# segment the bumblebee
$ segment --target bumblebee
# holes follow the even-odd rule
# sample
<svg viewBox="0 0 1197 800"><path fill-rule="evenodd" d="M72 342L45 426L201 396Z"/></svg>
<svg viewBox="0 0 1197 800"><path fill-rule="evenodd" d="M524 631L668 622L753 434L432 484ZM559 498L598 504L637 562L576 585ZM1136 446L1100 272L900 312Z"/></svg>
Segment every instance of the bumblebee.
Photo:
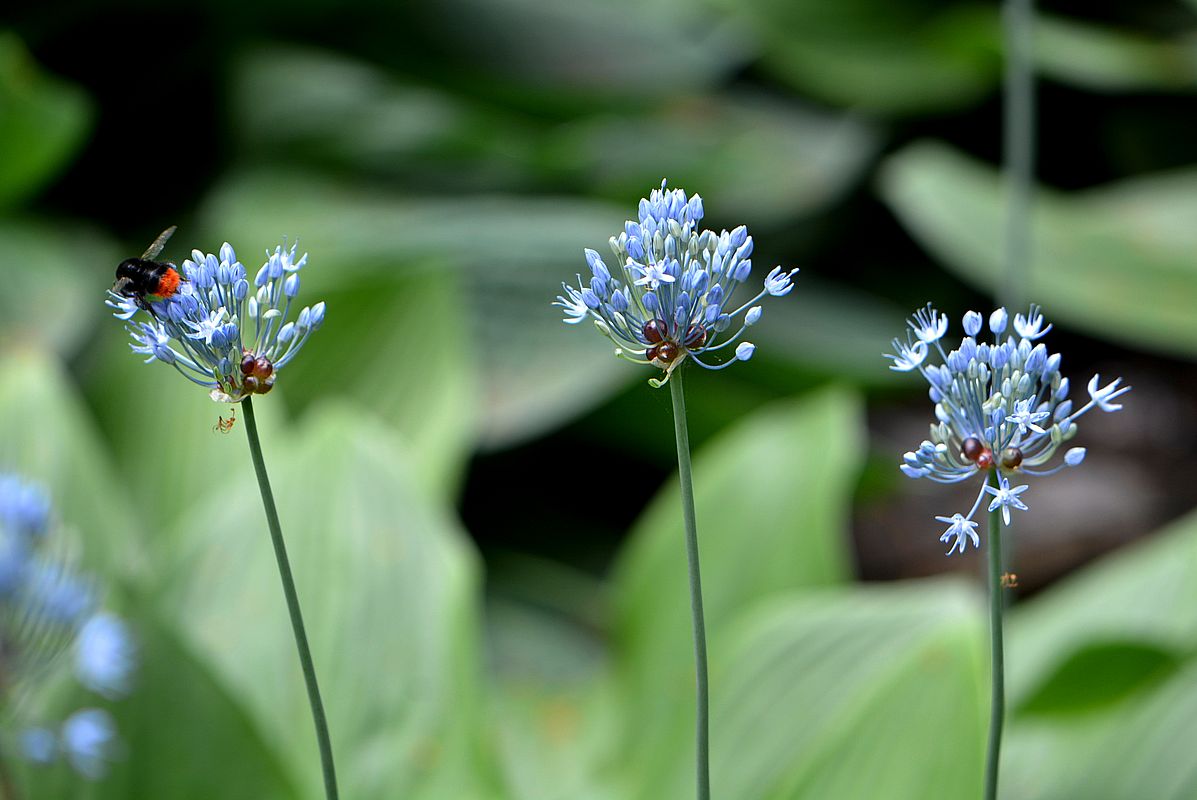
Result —
<svg viewBox="0 0 1197 800"><path fill-rule="evenodd" d="M168 299L176 293L183 279L173 264L155 260L177 228L173 226L161 233L140 258L130 258L121 262L116 269L116 280L112 288L113 293L132 299L138 307L154 315L151 304Z"/></svg>

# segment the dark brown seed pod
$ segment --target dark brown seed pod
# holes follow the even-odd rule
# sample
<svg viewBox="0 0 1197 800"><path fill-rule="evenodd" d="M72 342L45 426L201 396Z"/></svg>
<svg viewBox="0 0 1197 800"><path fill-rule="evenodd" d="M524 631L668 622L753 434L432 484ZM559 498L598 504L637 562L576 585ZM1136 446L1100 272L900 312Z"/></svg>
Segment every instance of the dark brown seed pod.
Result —
<svg viewBox="0 0 1197 800"><path fill-rule="evenodd" d="M975 461L978 467L982 470L988 470L994 465L994 455L991 449L985 448L978 456Z"/></svg>
<svg viewBox="0 0 1197 800"><path fill-rule="evenodd" d="M243 388L246 393L255 393L261 388L261 381L252 375L245 377L243 383Z"/></svg>
<svg viewBox="0 0 1197 800"><path fill-rule="evenodd" d="M664 322L658 319L652 319L645 323L642 329L642 333L649 344L658 344L664 341L668 332L667 327Z"/></svg>
<svg viewBox="0 0 1197 800"><path fill-rule="evenodd" d="M275 382L275 376L271 375L271 376L262 381L260 388L256 392L260 394L266 394L270 392L274 386Z"/></svg>
<svg viewBox="0 0 1197 800"><path fill-rule="evenodd" d="M255 369L256 361L254 354L246 353L241 361L240 368L242 374L247 376L253 374Z"/></svg>
<svg viewBox="0 0 1197 800"><path fill-rule="evenodd" d="M259 356L254 362L253 375L263 381L272 374L274 369L273 364L264 356Z"/></svg>
<svg viewBox="0 0 1197 800"><path fill-rule="evenodd" d="M707 331L702 325L691 325L687 332L684 342L684 345L689 349L696 349L700 348L706 343L707 337Z"/></svg>
<svg viewBox="0 0 1197 800"><path fill-rule="evenodd" d="M967 437L962 444L962 456L968 460L975 462L985 449L981 441L975 437Z"/></svg>
<svg viewBox="0 0 1197 800"><path fill-rule="evenodd" d="M1018 447L1007 447L1001 453L1001 464L1003 468L1010 469L1016 468L1023 462L1023 453Z"/></svg>
<svg viewBox="0 0 1197 800"><path fill-rule="evenodd" d="M679 356L679 349L677 345L672 342L667 342L662 343L655 348L657 352L656 360L666 363L671 363Z"/></svg>

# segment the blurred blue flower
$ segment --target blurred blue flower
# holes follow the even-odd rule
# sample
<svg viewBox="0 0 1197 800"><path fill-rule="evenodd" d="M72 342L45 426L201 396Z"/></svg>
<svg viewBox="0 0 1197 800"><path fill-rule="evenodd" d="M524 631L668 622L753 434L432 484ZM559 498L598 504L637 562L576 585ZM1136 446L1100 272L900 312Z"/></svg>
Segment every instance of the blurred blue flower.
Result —
<svg viewBox="0 0 1197 800"><path fill-rule="evenodd" d="M146 356L145 362L158 361L172 365L188 379L211 390L211 397L218 402L237 402L252 394L271 391L278 372L294 357L325 318L325 303L302 307L291 319L300 286L299 271L306 265L307 255L296 258L296 247L277 246L251 280L230 244L224 243L218 255L192 251L192 258L184 261L180 270L185 279L172 297L152 304L150 318L133 320L139 309L134 299L110 292L107 302L118 319L126 320L134 353Z"/></svg>
<svg viewBox="0 0 1197 800"><path fill-rule="evenodd" d="M76 642L76 657L75 670L80 683L90 690L110 699L125 695L128 691L132 673L136 662L136 648L125 623L113 614L101 612L92 616L80 629Z"/></svg>
<svg viewBox="0 0 1197 800"><path fill-rule="evenodd" d="M563 292L553 304L563 309L566 324L576 324L587 318L616 345L616 355L635 363L653 365L665 371L664 379L651 381L656 387L664 384L677 366L689 359L708 369L720 369L752 357L756 346L740 340L746 329L760 320L761 308L753 304L766 296L781 297L791 292L796 269L785 271L776 266L764 280L763 288L747 301L733 306L731 301L738 287L750 277L753 241L744 226L718 232L698 229L704 214L703 202L697 194L687 198L683 189L668 189L666 181L639 204L638 221L626 221L623 232L609 240L616 266L611 270L595 250L584 251L592 275L588 283L578 276L578 287L563 284ZM732 357L719 360L718 352L732 346ZM727 333L739 318L740 323L735 332Z"/></svg>
<svg viewBox="0 0 1197 800"><path fill-rule="evenodd" d="M102 773L116 731L106 711L90 709L73 714L60 726L25 719L31 713L26 703L16 707L14 698L27 696L38 686L54 682L66 653L74 654L74 674L83 688L113 700L128 692L137 656L126 625L115 616L100 609L94 584L74 570L54 546L50 532L53 515L48 496L40 487L7 474L0 474L0 675L0 703L6 716L21 729L17 736L20 752L33 763L47 763L63 755L84 776L94 779Z"/></svg>
<svg viewBox="0 0 1197 800"><path fill-rule="evenodd" d="M93 780L102 777L112 754L116 739L115 725L110 715L102 709L88 708L73 713L63 724L61 734L61 749L70 764L82 775Z"/></svg>
<svg viewBox="0 0 1197 800"><path fill-rule="evenodd" d="M964 551L967 540L978 546L973 518L986 494L992 495L989 511L1001 510L1004 524L1010 525L1010 509L1028 510L1019 496L1029 487L1025 484L1010 487L1010 475L1045 476L1083 463L1085 448L1070 448L1059 465L1047 467L1061 445L1078 435L1077 419L1096 407L1109 413L1123 408L1113 401L1130 390L1118 379L1101 388L1098 375L1088 383L1089 402L1074 411L1069 395L1069 380L1060 374L1062 356L1050 353L1038 340L1052 329L1036 305L1027 314L1014 314L1013 334L1004 336L1011 316L1001 307L989 316L989 330L995 335L992 342L979 341L983 316L972 310L964 315L963 325L966 335L955 350L945 351L940 341L948 329L948 320L929 304L911 318L905 344L895 338L891 369L902 371L918 370L928 382L937 421L931 428L931 438L904 456L899 468L906 476L953 484L997 470L1000 479L997 489L984 483L969 513L935 518L951 526L940 540L953 543L949 553ZM932 350L940 355L941 363L928 363Z"/></svg>

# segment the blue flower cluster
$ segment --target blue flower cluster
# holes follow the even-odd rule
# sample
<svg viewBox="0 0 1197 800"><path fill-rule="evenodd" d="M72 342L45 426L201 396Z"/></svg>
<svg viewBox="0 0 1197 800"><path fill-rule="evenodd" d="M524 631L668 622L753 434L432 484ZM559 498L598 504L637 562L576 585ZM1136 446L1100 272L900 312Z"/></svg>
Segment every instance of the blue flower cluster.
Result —
<svg viewBox="0 0 1197 800"><path fill-rule="evenodd" d="M616 355L639 364L651 364L665 371L665 379L649 381L655 386L663 385L675 369L688 358L707 369L720 369L751 358L756 347L740 337L761 318L761 306L753 305L767 295L780 297L790 293L796 269L786 272L776 266L765 279L763 289L749 300L733 308L731 301L736 289L750 277L753 240L744 225L717 233L697 227L704 216L702 199L696 194L688 198L682 189L667 189L665 181L639 204L638 221L626 221L623 232L609 240L617 267L612 271L594 249L584 251L592 276L587 284L578 274L578 287L563 284L564 294L553 303L564 310L566 324L577 324L589 318L616 346ZM702 358L734 345L734 358L711 364ZM741 324L733 333L725 335L738 318Z"/></svg>
<svg viewBox="0 0 1197 800"><path fill-rule="evenodd" d="M18 751L38 764L63 758L84 776L95 779L102 775L117 737L110 713L100 708L82 708L55 725L29 723L19 705L40 685L54 676L56 668L69 664L75 679L84 689L112 701L129 692L137 653L125 623L100 607L94 585L70 569L64 559L51 554L52 511L47 495L40 487L9 474L0 474L0 673L4 678L0 693L6 715L21 722Z"/></svg>
<svg viewBox="0 0 1197 800"><path fill-rule="evenodd" d="M997 469L998 486L983 485L969 513L935 518L949 526L940 539L951 546L948 552L964 552L967 542L980 546L973 517L988 494L990 511L1001 510L1004 523L1009 526L1011 509L1028 510L1021 497L1028 485L1010 486L1010 477L1021 475L1043 476L1082 463L1086 449L1070 448L1055 467L1048 466L1060 446L1078 434L1076 420L1094 407L1110 413L1123 407L1113 401L1131 389L1118 379L1102 387L1096 374L1088 383L1089 402L1074 410L1068 378L1060 376L1061 354L1051 353L1039 340L1052 329L1036 306L1010 320L1006 308L999 308L987 319L993 342L978 342L985 320L979 312L970 311L962 318L965 335L958 348L946 353L941 342L948 329L948 319L929 304L910 319L905 341L894 339L893 371L918 371L927 379L938 422L931 426L930 437L915 451L906 453L900 468L907 476L954 484ZM927 363L933 348L943 363Z"/></svg>
<svg viewBox="0 0 1197 800"><path fill-rule="evenodd" d="M108 305L116 310L115 317L129 322L133 352L146 356L146 363L157 360L172 365L191 381L210 389L212 398L219 402L237 402L252 394L270 392L279 371L297 354L325 317L325 303L302 308L293 320L289 318L301 285L298 273L307 262L307 254L296 259L296 246L275 248L251 281L230 244L224 243L218 256L197 251L181 267L183 281L173 296L152 304L149 319L131 320L140 309L134 299L111 292Z"/></svg>

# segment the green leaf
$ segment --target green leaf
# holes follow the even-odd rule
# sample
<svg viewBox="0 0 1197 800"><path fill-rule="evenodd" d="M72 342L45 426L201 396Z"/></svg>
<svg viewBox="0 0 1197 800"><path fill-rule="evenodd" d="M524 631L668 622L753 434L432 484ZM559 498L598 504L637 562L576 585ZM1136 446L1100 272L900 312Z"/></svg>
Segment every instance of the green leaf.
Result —
<svg viewBox="0 0 1197 800"><path fill-rule="evenodd" d="M563 325L559 311L550 305L562 282L586 267L581 251L587 244L601 248L623 218L621 211L607 204L576 199L490 196L462 198L405 198L389 194L355 191L323 179L260 172L219 188L206 204L205 226L251 253L288 232L299 233L313 263L305 272L305 291L313 296L345 286L362 285L376 287L449 264L458 274L445 282L465 287L455 300L452 322L473 334L472 347L480 373L477 394L478 435L483 446L502 447L532 437L595 406L638 373L614 357L609 342L589 329L575 330Z"/></svg>
<svg viewBox="0 0 1197 800"><path fill-rule="evenodd" d="M1071 653L1036 691L1024 701L1018 710L1022 714L1039 715L1082 712L1120 700L1145 686L1157 683L1181 667L1183 659L1177 654L1153 645L1120 642L1098 643L1087 644Z"/></svg>
<svg viewBox="0 0 1197 800"><path fill-rule="evenodd" d="M718 202L719 218L771 225L790 224L796 215L808 214L838 199L859 177L878 147L878 135L861 121L848 116L826 114L761 94L696 97L681 95L647 109L587 116L570 123L537 122L482 106L466 97L406 82L373 65L314 50L271 47L248 57L237 70L239 118L244 119L249 146L268 155L356 169L373 177L389 173L409 181L416 176L451 184L459 193L463 185L523 188L533 179L551 174L561 185L591 187L612 198L639 198L663 175ZM303 82L293 80L296 73L310 76Z"/></svg>
<svg viewBox="0 0 1197 800"><path fill-rule="evenodd" d="M726 646L729 622L749 605L773 594L798 587L834 584L847 580L851 571L846 527L852 492L863 452L859 399L848 391L833 389L757 412L699 452L694 462L696 504L707 626L712 653ZM651 764L668 741L662 736L678 716L690 714L693 672L689 597L679 490L672 478L635 526L615 577L616 632L620 643L620 668L636 718L626 737L627 753L639 763Z"/></svg>
<svg viewBox="0 0 1197 800"><path fill-rule="evenodd" d="M12 207L31 196L58 173L82 143L90 124L91 106L87 96L74 86L40 71L21 42L11 33L0 32L0 209Z"/></svg>
<svg viewBox="0 0 1197 800"><path fill-rule="evenodd" d="M74 354L104 310L104 281L111 279L117 262L116 250L111 242L97 232L74 224L52 223L20 219L0 219L0 283L5 287L0 296L0 344L32 342L66 355Z"/></svg>
<svg viewBox="0 0 1197 800"><path fill-rule="evenodd" d="M1033 53L1037 68L1045 77L1099 91L1197 90L1197 64L1192 43L1163 41L1132 32L1090 24L1077 20L1040 15L1035 20Z"/></svg>
<svg viewBox="0 0 1197 800"><path fill-rule="evenodd" d="M980 788L985 721L984 633L977 593L959 584L938 582L814 592L784 596L759 605L737 620L722 648L714 650L711 754L712 795L740 800L781 800L884 797L888 800L974 797ZM693 793L692 714L674 730L675 753L656 768L643 798L681 798Z"/></svg>
<svg viewBox="0 0 1197 800"><path fill-rule="evenodd" d="M328 302L329 313L319 333L308 341L301 356L288 365L285 375L289 400L298 400L300 409L333 393L348 396L390 423L403 438L415 462L420 464L418 480L437 495L447 499L454 497L474 441L476 398L470 331L463 320L459 302L458 276L450 271L410 275L387 284L348 288L319 296Z"/></svg>
<svg viewBox="0 0 1197 800"><path fill-rule="evenodd" d="M875 133L857 119L817 112L790 101L782 102L765 95L740 92L733 95L684 99L662 106L656 113L594 116L562 127L550 135L547 160L578 183L596 187L607 196L637 198L647 193L655 176L668 176L673 185L700 192L708 201L707 211L720 219L772 226L791 224L796 216L810 214L837 200L859 177L880 144Z"/></svg>
<svg viewBox="0 0 1197 800"><path fill-rule="evenodd" d="M138 637L140 663L132 695L111 705L121 740L122 755L107 777L97 785L96 798L168 798L172 800L209 800L216 797L229 800L290 800L301 795L272 746L266 742L242 709L184 647L145 612L132 620Z"/></svg>
<svg viewBox="0 0 1197 800"><path fill-rule="evenodd" d="M1030 295L1051 317L1092 334L1177 355L1197 355L1197 262L1191 257L1197 246L1197 228L1188 223L1197 209L1197 170L1184 170L1116 183L1097 189L1065 195L1044 190L1036 197ZM880 188L886 201L916 239L949 268L974 285L993 291L998 285L1003 272L1003 193L998 172L940 144L922 141L897 153L884 164Z"/></svg>
<svg viewBox="0 0 1197 800"><path fill-rule="evenodd" d="M474 87L512 95L515 101L545 107L554 104L591 109L596 101L645 101L701 90L727 75L745 59L736 33L696 12L695 7L672 0L645 3L632 0L584 0L548 5L538 0L454 0L437 18L429 33L440 40L442 46L469 54L467 75ZM457 24L467 18L470 25Z"/></svg>
<svg viewBox="0 0 1197 800"><path fill-rule="evenodd" d="M817 0L723 0L719 3L748 26L761 42L763 68L803 93L834 104L884 115L908 115L957 108L976 101L995 86L1000 72L1000 30L995 10L986 6L915 3L889 3L882 0L849 0L830 6Z"/></svg>
<svg viewBox="0 0 1197 800"><path fill-rule="evenodd" d="M1073 800L1078 797L1105 800L1186 800L1197 794L1197 767L1191 757L1191 745L1197 734L1197 662L1189 661L1185 668L1169 680L1146 691L1128 696L1106 713L1013 720L1003 754L1003 794L1028 800Z"/></svg>
<svg viewBox="0 0 1197 800"><path fill-rule="evenodd" d="M1058 686L1064 676L1078 671L1072 667L1078 657L1092 662L1093 649L1117 646L1142 650L1140 669L1128 676L1115 665L1105 664L1104 671L1085 681L1090 703L1116 702L1138 681L1149 682L1158 677L1157 669L1197 651L1197 584L1190 578L1197 563L1197 514L1191 514L1148 540L1118 551L1056 585L1032 601L1017 607L1010 623L1009 693L1015 705L1047 702L1048 687ZM1121 679L1110 675L1122 671Z"/></svg>
<svg viewBox="0 0 1197 800"><path fill-rule="evenodd" d="M136 579L148 565L142 551L145 533L127 489L127 482L115 468L96 429L95 422L81 401L78 388L55 357L40 350L25 348L0 351L0 467L44 483L50 494L57 514L76 534L88 562L109 576Z"/></svg>
<svg viewBox="0 0 1197 800"><path fill-rule="evenodd" d="M344 795L356 798L470 798L486 796L479 773L484 767L476 750L478 723L478 573L475 557L461 532L441 508L429 504L407 464L400 442L377 420L361 410L339 407L312 412L300 428L263 442L324 697ZM195 509L185 525L173 569L163 571L158 605L185 645L241 705L309 799L320 796L319 763L309 710L256 483L237 481Z"/></svg>

